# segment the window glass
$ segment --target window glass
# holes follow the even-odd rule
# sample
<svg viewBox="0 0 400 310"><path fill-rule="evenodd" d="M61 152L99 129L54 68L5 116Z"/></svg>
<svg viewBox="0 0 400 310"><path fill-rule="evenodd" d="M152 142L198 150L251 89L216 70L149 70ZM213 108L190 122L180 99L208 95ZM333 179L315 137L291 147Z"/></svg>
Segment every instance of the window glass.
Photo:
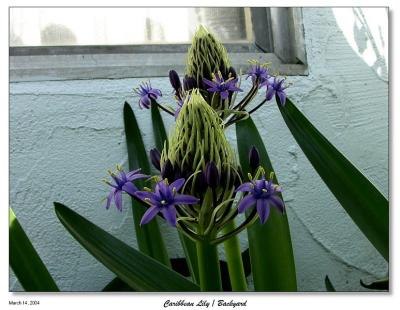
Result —
<svg viewBox="0 0 400 310"><path fill-rule="evenodd" d="M252 38L250 11L248 8L10 8L10 46L51 46L74 45L117 45L140 44L162 44L189 43L197 26L202 23L213 32L224 42L250 42Z"/></svg>

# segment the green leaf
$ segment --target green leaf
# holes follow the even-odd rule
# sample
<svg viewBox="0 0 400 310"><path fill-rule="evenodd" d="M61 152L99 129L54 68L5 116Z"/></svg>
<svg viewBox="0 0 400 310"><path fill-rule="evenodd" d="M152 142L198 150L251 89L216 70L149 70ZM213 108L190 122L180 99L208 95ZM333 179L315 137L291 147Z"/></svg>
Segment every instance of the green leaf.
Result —
<svg viewBox="0 0 400 310"><path fill-rule="evenodd" d="M272 207L270 216L266 224L262 225L258 220L250 227L247 230L248 234L251 266L255 289L257 291L297 291L295 266L289 227L286 214L282 215ZM245 176L250 171L248 155L252 146L257 147L260 155L260 164L269 171L274 171L264 144L252 119L249 117L248 119L241 121L236 124L236 132L240 163ZM276 176L274 182L278 183Z"/></svg>
<svg viewBox="0 0 400 310"><path fill-rule="evenodd" d="M327 292L335 292L336 290L333 286L328 276L326 274L325 281L325 285Z"/></svg>
<svg viewBox="0 0 400 310"><path fill-rule="evenodd" d="M284 107L281 107L278 97L278 106L285 121L292 134L303 151L322 179L355 223L384 258L388 261L389 257L389 210L388 201L360 171L325 138L307 119L288 98Z"/></svg>
<svg viewBox="0 0 400 310"><path fill-rule="evenodd" d="M372 282L368 284L364 283L361 279L360 282L361 286L368 289L380 290L389 291L389 278L386 278Z"/></svg>
<svg viewBox="0 0 400 310"><path fill-rule="evenodd" d="M15 274L25 291L32 292L39 292L60 291L43 262L31 243L25 232L19 223L11 207L9 210L9 245L10 265Z"/></svg>
<svg viewBox="0 0 400 310"><path fill-rule="evenodd" d="M128 292L135 291L128 285L123 281L120 278L116 277L105 286L102 291L105 292Z"/></svg>
<svg viewBox="0 0 400 310"><path fill-rule="evenodd" d="M136 235L139 248L142 252L158 260L167 266L171 266L166 249L157 221L152 221L146 225L140 226L140 221L146 209L145 207L136 200L132 199L132 206ZM131 171L135 169L141 168L142 173L150 174L150 167L147 154L137 122L133 111L129 104L125 101L124 110L124 121L129 163L129 170ZM137 184L139 188L144 184L138 180Z"/></svg>
<svg viewBox="0 0 400 310"><path fill-rule="evenodd" d="M195 243L190 239L184 235L185 234L179 232L179 236L181 244L185 254L185 258L189 269L190 274L192 278L195 283L199 283L199 274L197 258L197 252Z"/></svg>
<svg viewBox="0 0 400 310"><path fill-rule="evenodd" d="M151 115L153 130L153 134L155 142L156 147L160 152L162 151L164 147L164 143L166 142L168 148L168 141L166 132L165 128L159 109L157 105L152 103L151 106Z"/></svg>
<svg viewBox="0 0 400 310"><path fill-rule="evenodd" d="M102 229L67 207L59 203L54 203L56 214L60 221L71 234L84 248L134 290L139 291L198 291L199 287L179 274L166 267L155 259L145 255L124 243Z"/></svg>
<svg viewBox="0 0 400 310"><path fill-rule="evenodd" d="M179 236L185 255L189 270L193 280L197 283L199 283L198 265L197 260L197 255L196 244L190 239L183 234L179 232ZM161 152L164 147L164 141L168 146L168 141L166 132L164 124L158 108L156 104L151 104L151 112L153 131L156 148Z"/></svg>

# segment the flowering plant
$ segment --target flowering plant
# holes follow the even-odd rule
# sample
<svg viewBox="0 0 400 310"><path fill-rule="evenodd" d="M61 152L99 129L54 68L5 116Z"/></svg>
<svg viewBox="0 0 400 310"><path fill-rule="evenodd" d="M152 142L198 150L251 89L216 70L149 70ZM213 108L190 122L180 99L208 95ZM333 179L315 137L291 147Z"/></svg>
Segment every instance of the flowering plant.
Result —
<svg viewBox="0 0 400 310"><path fill-rule="evenodd" d="M60 203L55 203L56 214L67 229L91 254L117 275L116 281L123 283L130 289L144 291L219 291L227 288L236 291L248 291L246 272L250 269L255 291L297 291L295 266L282 186L278 182L264 143L251 116L267 103L275 100L285 122L299 145L318 173L352 219L383 257L388 261L388 201L301 113L286 95L288 85L285 78L274 75L267 64L252 60L245 76L246 83L251 83L251 89L243 96L241 86L242 75L235 70L223 45L202 26L195 35L187 56L186 73L182 82L176 71L170 70L169 77L176 100L176 108L159 103L162 92L149 83L144 83L135 90L140 108L151 110L156 147L147 154L133 110L127 102L124 107L124 120L129 160L129 173L118 165L116 172L109 171L110 178L104 181L111 188L104 203L107 210L114 204L117 210L123 212L123 193L132 197L132 206L139 251L130 247ZM164 220L178 231L189 273L190 280L173 270L156 218ZM168 139L159 111L172 115L175 119L174 127ZM236 128L238 155L234 150L224 131L233 124ZM247 230L249 250L243 254L240 250L238 236L243 230ZM227 270L222 270L217 248L222 243L224 247ZM261 91L265 98L258 104L251 106L252 102Z"/></svg>

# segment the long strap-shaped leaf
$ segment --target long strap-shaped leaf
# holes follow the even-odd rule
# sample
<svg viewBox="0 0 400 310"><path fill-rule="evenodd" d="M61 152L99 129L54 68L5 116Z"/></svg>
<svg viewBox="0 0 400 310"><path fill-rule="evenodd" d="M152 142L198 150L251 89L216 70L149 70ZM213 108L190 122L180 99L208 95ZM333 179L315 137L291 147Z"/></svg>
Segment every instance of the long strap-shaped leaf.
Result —
<svg viewBox="0 0 400 310"><path fill-rule="evenodd" d="M102 290L104 292L130 292L134 291L132 288L119 278L117 277L116 277L108 283Z"/></svg>
<svg viewBox="0 0 400 310"><path fill-rule="evenodd" d="M307 119L288 98L284 107L282 108L278 100L278 106L285 121L292 134L303 151L322 179L355 223L385 259L388 261L389 257L389 210L388 201L358 169L327 140Z"/></svg>
<svg viewBox="0 0 400 310"><path fill-rule="evenodd" d="M325 285L327 292L335 292L336 290L330 280L327 274L325 277Z"/></svg>
<svg viewBox="0 0 400 310"><path fill-rule="evenodd" d="M119 277L123 281L135 290L140 291L198 291L199 287L179 274L166 267L153 258L145 255L124 243L102 229L67 207L59 203L54 203L55 207L55 211L60 221L76 240L98 260Z"/></svg>
<svg viewBox="0 0 400 310"><path fill-rule="evenodd" d="M10 207L9 212L10 221L9 224L9 245L10 265L15 274L25 291L32 292L39 292L60 291L43 262L31 243L25 232L19 223L12 209Z"/></svg>
<svg viewBox="0 0 400 310"><path fill-rule="evenodd" d="M152 221L146 225L140 226L140 221L143 215L146 210L144 206L132 199L132 206L136 235L139 248L142 252L156 259L169 267L170 263L164 242L161 235L157 221ZM139 128L133 111L129 104L125 101L124 110L124 121L129 163L129 169L133 170L141 167L143 173L150 174L150 167L147 155ZM137 182L139 186L141 182Z"/></svg>
<svg viewBox="0 0 400 310"><path fill-rule="evenodd" d="M296 291L297 289L295 266L289 227L286 214L282 215L272 208L270 216L266 224L262 225L258 220L252 226L247 229L249 242L250 257L255 290L258 291ZM252 146L256 146L260 155L260 164L269 171L274 171L264 144L254 123L250 117L236 124L236 129L239 157L244 176L249 172L249 161L248 154ZM279 182L275 179L275 183Z"/></svg>
<svg viewBox="0 0 400 310"><path fill-rule="evenodd" d="M153 133L155 143L156 147L160 152L162 151L164 147L164 143L166 143L168 149L168 140L165 127L158 107L154 102L151 106L151 114Z"/></svg>
<svg viewBox="0 0 400 310"><path fill-rule="evenodd" d="M197 283L199 283L198 267L197 256L196 244L186 236L179 232L179 236L186 258L189 270L193 280ZM157 149L161 152L164 146L164 142L168 143L167 135L163 121L158 108L156 104L151 104L151 111L153 131L154 138Z"/></svg>

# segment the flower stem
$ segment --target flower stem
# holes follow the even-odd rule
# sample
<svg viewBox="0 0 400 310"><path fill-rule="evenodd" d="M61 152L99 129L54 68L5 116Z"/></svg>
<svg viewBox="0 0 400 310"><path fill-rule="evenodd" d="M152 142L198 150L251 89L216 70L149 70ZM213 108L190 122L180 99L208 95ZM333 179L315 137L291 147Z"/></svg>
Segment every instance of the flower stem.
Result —
<svg viewBox="0 0 400 310"><path fill-rule="evenodd" d="M220 271L219 260L216 245L212 245L208 239L198 240L196 241L198 261L200 283L201 291L221 291L222 289Z"/></svg>
<svg viewBox="0 0 400 310"><path fill-rule="evenodd" d="M242 258L239 244L239 240L237 234L224 242L224 245L228 268L232 291L247 291L247 284L244 271ZM224 226L224 231L227 233L235 229L235 224L234 219Z"/></svg>

